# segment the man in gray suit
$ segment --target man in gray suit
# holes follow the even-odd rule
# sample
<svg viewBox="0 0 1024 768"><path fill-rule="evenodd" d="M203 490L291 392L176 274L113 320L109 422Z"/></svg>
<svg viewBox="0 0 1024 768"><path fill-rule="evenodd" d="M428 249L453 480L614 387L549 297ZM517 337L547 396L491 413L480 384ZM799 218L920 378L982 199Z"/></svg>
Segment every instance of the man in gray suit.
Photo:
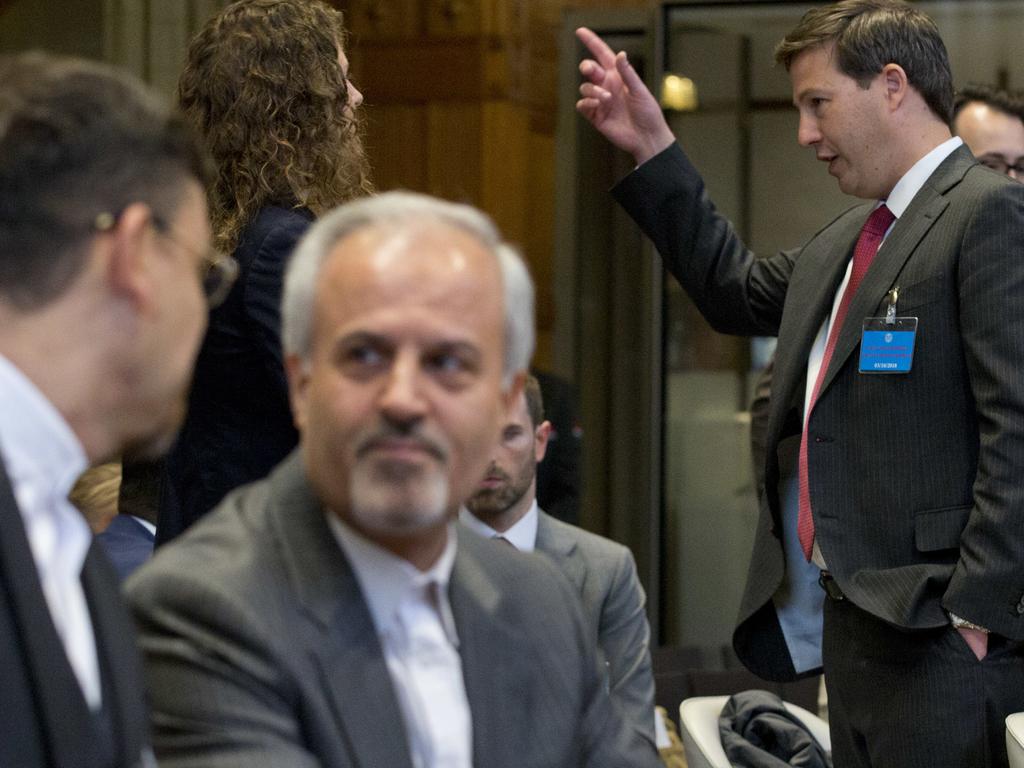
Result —
<svg viewBox="0 0 1024 768"><path fill-rule="evenodd" d="M653 241L670 269L714 327L725 333L779 335L766 437L765 485L751 565L733 644L751 670L778 680L816 671L808 653L794 654L794 598L811 603L815 593L793 588L789 580L812 561L825 589L821 654L828 690L835 765L903 768L1006 765L1003 717L1024 707L1024 382L1019 369L1024 356L1024 258L1024 186L984 170L948 128L953 96L948 56L933 21L899 0L847 0L809 10L775 52L789 73L799 117L798 141L816 152L844 192L871 201L840 214L799 249L757 259L708 199L702 179L679 147L653 98L621 52L617 55L586 29L578 34L596 58L584 62L579 111L616 145L632 153L638 167L613 192ZM796 495L796 520L784 517L788 488Z"/></svg>
<svg viewBox="0 0 1024 768"><path fill-rule="evenodd" d="M658 755L624 721L602 687L593 644L572 588L551 564L456 529L455 516L484 473L493 441L521 386L533 345L533 288L523 262L483 215L465 206L394 192L347 205L323 217L302 240L287 269L283 310L287 370L300 447L265 480L240 489L141 570L127 586L140 630L154 714L154 742L162 766L382 766L654 766Z"/></svg>
<svg viewBox="0 0 1024 768"><path fill-rule="evenodd" d="M536 468L544 457L552 424L544 418L543 398L537 380L530 375L503 428L483 481L459 515L464 524L487 538L501 538L524 552L538 551L548 556L572 583L580 597L587 626L599 649L607 688L635 728L654 744L654 685L649 648L650 631L644 609L645 599L632 555L626 547L558 520L539 509L536 499Z"/></svg>

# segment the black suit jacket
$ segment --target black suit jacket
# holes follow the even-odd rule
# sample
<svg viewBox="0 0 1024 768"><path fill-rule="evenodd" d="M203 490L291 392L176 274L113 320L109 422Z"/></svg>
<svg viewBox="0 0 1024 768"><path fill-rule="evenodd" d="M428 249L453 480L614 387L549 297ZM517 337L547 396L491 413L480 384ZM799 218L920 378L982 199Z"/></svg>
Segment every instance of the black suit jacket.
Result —
<svg viewBox="0 0 1024 768"><path fill-rule="evenodd" d="M963 146L941 163L895 224L852 300L808 427L810 492L818 544L840 587L857 606L900 628L926 628L947 625L946 609L1013 639L1024 639L1024 382L1019 370L1024 357L1024 257L1024 187L980 167ZM774 680L793 674L771 600L783 577L779 496L779 445L787 438L800 435L807 360L816 334L828 312L871 204L855 206L825 226L803 248L757 259L708 199L700 176L676 145L634 171L616 190L616 196L654 242L669 268L714 327L723 333L779 335L766 443L765 491L751 565L734 641L738 654L754 672ZM864 375L857 371L862 318L885 316L885 295L899 286L898 315L920 318L912 371L904 375Z"/></svg>
<svg viewBox="0 0 1024 768"><path fill-rule="evenodd" d="M368 606L354 574L328 526L323 509L308 484L297 452L266 480L232 493L215 512L143 566L128 582L128 593L137 619L154 710L154 737L161 768L215 767L408 768L411 764L402 715ZM572 587L552 564L539 555L526 555L463 531L460 535L449 591L472 722L474 765L494 768L657 767L657 753L620 716L600 682L594 646Z"/></svg>
<svg viewBox="0 0 1024 768"><path fill-rule="evenodd" d="M101 764L95 724L51 618L19 512L4 467L0 461L0 714L0 766L15 768L94 768ZM120 599L117 577L95 543L88 553L83 568L82 579L96 638L105 698L113 726L117 767L145 765L144 757L148 752L147 717L131 622Z"/></svg>
<svg viewBox="0 0 1024 768"><path fill-rule="evenodd" d="M211 313L209 327L197 360L188 413L177 442L166 459L159 506L157 545L172 539L215 506L230 490L263 477L297 445L298 435L292 420L280 338L280 308L285 265L295 246L314 218L308 210L268 206L245 228L234 254L241 272L226 301Z"/></svg>

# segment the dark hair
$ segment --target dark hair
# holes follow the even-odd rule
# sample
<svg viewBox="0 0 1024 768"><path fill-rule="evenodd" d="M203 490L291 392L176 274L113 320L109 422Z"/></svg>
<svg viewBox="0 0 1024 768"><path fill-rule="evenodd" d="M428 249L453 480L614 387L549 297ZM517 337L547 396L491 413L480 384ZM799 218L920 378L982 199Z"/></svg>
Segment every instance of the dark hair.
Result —
<svg viewBox="0 0 1024 768"><path fill-rule="evenodd" d="M528 413L534 429L544 421L544 410L542 394L538 380L532 375L527 375L524 386L524 392Z"/></svg>
<svg viewBox="0 0 1024 768"><path fill-rule="evenodd" d="M919 92L933 113L947 124L950 120L953 101L952 77L947 51L936 26L928 16L901 0L844 0L834 4L810 10L776 48L775 60L789 69L794 59L807 49L834 44L838 70L854 79L865 89L889 62L901 66L906 73L909 84Z"/></svg>
<svg viewBox="0 0 1024 768"><path fill-rule="evenodd" d="M1011 117L1015 117L1024 121L1024 98L1017 92L1010 92L987 85L971 83L965 86L956 93L952 113L951 124L966 105L972 102L980 102Z"/></svg>
<svg viewBox="0 0 1024 768"><path fill-rule="evenodd" d="M118 213L133 202L144 202L168 220L184 196L186 181L193 179L204 185L208 171L203 155L182 119L137 81L105 65L35 52L0 57L0 299L23 311L39 308L63 293L81 272L98 213Z"/></svg>
<svg viewBox="0 0 1024 768"><path fill-rule="evenodd" d="M242 230L266 204L307 207L318 215L343 202L372 192L359 121L348 102L347 83L338 61L340 48L345 46L347 37L341 12L317 0L239 0L212 17L190 44L186 66L179 80L178 97L183 111L207 144L217 166L217 177L209 192L215 247L227 253L235 249Z"/></svg>

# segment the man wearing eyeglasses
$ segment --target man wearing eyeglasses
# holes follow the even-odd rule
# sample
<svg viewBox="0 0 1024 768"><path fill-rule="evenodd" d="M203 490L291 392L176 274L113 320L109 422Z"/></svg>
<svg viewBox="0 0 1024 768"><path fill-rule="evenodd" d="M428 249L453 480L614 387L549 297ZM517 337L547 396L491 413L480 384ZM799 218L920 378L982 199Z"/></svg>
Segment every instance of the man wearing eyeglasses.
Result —
<svg viewBox="0 0 1024 768"><path fill-rule="evenodd" d="M1019 97L1006 91L982 85L968 85L957 93L954 107L952 129L955 134L961 137L981 164L1018 181L1024 180L1024 104Z"/></svg>
<svg viewBox="0 0 1024 768"><path fill-rule="evenodd" d="M222 295L231 276L231 264L208 256L210 234L204 190L205 161L182 123L138 83L100 65L36 54L0 58L0 713L0 765L22 768L53 766L116 768L153 764L131 623L119 599L117 578L66 494L86 466L113 458L152 458L167 448L181 422L197 348L206 324L207 299Z"/></svg>

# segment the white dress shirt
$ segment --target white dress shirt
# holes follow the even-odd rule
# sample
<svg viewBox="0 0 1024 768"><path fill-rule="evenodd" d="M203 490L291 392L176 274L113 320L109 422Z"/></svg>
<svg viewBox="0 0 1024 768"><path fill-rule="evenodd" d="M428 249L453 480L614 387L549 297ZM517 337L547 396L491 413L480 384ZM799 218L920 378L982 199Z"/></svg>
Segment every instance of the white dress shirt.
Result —
<svg viewBox="0 0 1024 768"><path fill-rule="evenodd" d="M472 721L458 649L459 642L448 596L448 588L456 554L457 535L454 524L449 526L446 547L437 562L428 571L420 571L407 561L376 545L345 524L335 514L327 513L328 523L353 570L369 608L404 719L414 768L472 768Z"/></svg>
<svg viewBox="0 0 1024 768"><path fill-rule="evenodd" d="M538 504L535 500L526 514L505 532L499 533L473 515L469 510L464 507L460 509L460 521L481 536L487 538L504 538L520 551L527 552L533 552L536 545L539 517L539 509Z"/></svg>
<svg viewBox="0 0 1024 768"><path fill-rule="evenodd" d="M910 203L939 165L963 143L961 137L952 137L936 147L913 165L895 186L886 200L880 201L878 205L885 203L895 217L893 223L885 233L886 238L899 218L903 215ZM851 258L842 281L835 294L831 312L822 325L813 345L808 359L804 405L804 417L806 421L814 386L820 370L830 330L831 319L835 315L851 276L853 262ZM812 554L812 561L822 569L826 569L826 564L815 539Z"/></svg>
<svg viewBox="0 0 1024 768"><path fill-rule="evenodd" d="M137 516L131 515L132 519L148 531L149 533L155 537L157 530L156 525L148 520Z"/></svg>
<svg viewBox="0 0 1024 768"><path fill-rule="evenodd" d="M80 443L62 416L28 378L6 358L0 355L0 450L22 519L49 611L87 703L92 710L98 710L102 702L99 666L93 627L81 580L83 564L92 539L91 532L83 516L66 498L77 478L87 467L87 459Z"/></svg>

